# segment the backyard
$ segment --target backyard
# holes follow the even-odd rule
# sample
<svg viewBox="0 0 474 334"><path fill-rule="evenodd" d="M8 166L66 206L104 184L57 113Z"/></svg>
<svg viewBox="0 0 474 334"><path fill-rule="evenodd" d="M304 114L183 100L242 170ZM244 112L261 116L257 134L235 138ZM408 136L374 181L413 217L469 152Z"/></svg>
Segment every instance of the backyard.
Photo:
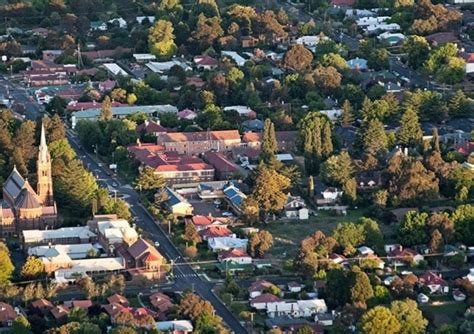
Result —
<svg viewBox="0 0 474 334"><path fill-rule="evenodd" d="M301 240L319 230L329 236L338 223L345 222L355 222L366 214L366 210L349 210L345 216L336 214L331 212L322 211L318 211L316 216L310 216L308 220L284 221L280 221L272 222L260 228L267 230L273 235L274 241L274 245L270 251L270 255L279 258L288 259L292 259L295 255ZM386 239L391 239L395 233L394 229L395 225L389 225L379 222L379 225Z"/></svg>

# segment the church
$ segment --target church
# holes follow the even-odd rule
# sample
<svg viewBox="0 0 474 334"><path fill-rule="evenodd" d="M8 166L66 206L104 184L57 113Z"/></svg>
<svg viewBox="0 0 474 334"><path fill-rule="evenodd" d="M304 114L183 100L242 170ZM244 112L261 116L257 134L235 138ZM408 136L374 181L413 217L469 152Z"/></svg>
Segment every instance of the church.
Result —
<svg viewBox="0 0 474 334"><path fill-rule="evenodd" d="M19 235L23 230L52 228L56 224L57 218L57 211L56 204L53 197L53 188L51 166L51 157L47 146L44 125L42 125L40 143L37 162L37 185L35 191L28 181L28 179L23 178L15 167L3 185L3 199L1 203L0 218L0 236L6 237L7 236Z"/></svg>

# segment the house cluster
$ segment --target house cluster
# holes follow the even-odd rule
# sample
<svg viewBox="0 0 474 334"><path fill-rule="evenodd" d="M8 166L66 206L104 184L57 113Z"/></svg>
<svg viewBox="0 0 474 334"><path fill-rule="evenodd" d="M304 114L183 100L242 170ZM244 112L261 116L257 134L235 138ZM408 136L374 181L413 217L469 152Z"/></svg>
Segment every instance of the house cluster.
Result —
<svg viewBox="0 0 474 334"><path fill-rule="evenodd" d="M54 303L47 299L37 299L29 303L21 312L18 308L14 308L10 305L5 303L0 303L0 324L4 327L10 327L19 315L23 315L29 317L35 316L46 321L54 323L58 326L69 322L68 315L74 310L80 309L90 316L96 315L100 312L107 314L110 318L111 324L116 325L124 324L124 319L126 319L128 325L151 329L156 329L161 332L172 333L191 333L193 330L193 326L190 320L170 320L171 316L170 311L175 305L173 298L161 292L156 292L146 297L144 296L136 302L132 303L123 295L116 293L105 298L103 303L93 301L88 299L78 300L71 300L58 303Z"/></svg>
<svg viewBox="0 0 474 334"><path fill-rule="evenodd" d="M38 257L43 263L46 272L54 276L54 280L58 283L66 283L73 282L82 277L92 274L117 273L128 273L131 277L140 276L153 280L162 279L166 273L164 266L164 259L155 247L139 236L137 232L126 220L118 219L116 215L96 215L86 226L61 228L48 230L24 230L21 237L23 249L30 255Z"/></svg>
<svg viewBox="0 0 474 334"><path fill-rule="evenodd" d="M265 324L270 328L275 329L277 328L284 331L293 327L294 330L304 326L308 326L313 328L314 333L323 333L324 326L332 326L334 318L334 313L330 313L324 299L318 298L317 292L305 292L305 299L301 298L304 285L297 282L289 282L283 285L279 286L265 280L257 280L251 284L247 291L249 295L249 303L251 307L268 318Z"/></svg>

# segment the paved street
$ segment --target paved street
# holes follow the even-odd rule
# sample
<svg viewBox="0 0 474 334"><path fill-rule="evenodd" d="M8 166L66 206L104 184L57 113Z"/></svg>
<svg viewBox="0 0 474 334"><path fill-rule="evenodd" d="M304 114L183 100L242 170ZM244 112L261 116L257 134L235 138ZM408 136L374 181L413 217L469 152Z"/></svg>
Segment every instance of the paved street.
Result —
<svg viewBox="0 0 474 334"><path fill-rule="evenodd" d="M83 164L111 188L114 188L113 183L118 184L117 191L125 195L124 199L129 203L131 212L136 219L136 224L141 228L149 233L151 239L160 243L159 249L160 253L166 257L170 263L174 262L173 271L175 278L175 291L181 291L192 288L198 295L212 303L217 313L235 333L246 333L247 331L220 300L212 293L213 284L203 281L181 256L178 250L166 236L163 230L155 222L153 218L145 208L141 206L137 192L128 185L120 184L119 180L107 174L103 166L98 165L91 155L81 150L76 139L72 131L68 129L67 136L71 145L83 162Z"/></svg>
<svg viewBox="0 0 474 334"><path fill-rule="evenodd" d="M167 258L169 263L174 262L173 273L175 275L174 284L174 291L182 291L186 289L193 289L199 295L210 302L216 310L216 314L221 317L234 333L239 334L248 333L245 329L229 310L215 295L212 291L213 283L204 282L184 259L176 248L166 236L164 232L155 222L153 218L146 209L141 206L137 192L133 188L128 185L122 185L119 180L107 174L106 170L93 159L90 154L83 151L74 136L72 131L68 129L67 136L71 145L86 167L96 175L110 188L114 188L119 192L125 195L124 199L128 202L131 211L136 220L136 224L148 233L153 241L158 241L160 245L159 248L160 253ZM25 115L27 119L36 120L41 114L42 108L35 101L30 99L30 97L25 89L12 85L5 77L0 76L0 95L7 97L6 90L6 86L9 85L9 92L13 99L13 103L22 103L25 107ZM118 187L113 187L113 184L118 184Z"/></svg>

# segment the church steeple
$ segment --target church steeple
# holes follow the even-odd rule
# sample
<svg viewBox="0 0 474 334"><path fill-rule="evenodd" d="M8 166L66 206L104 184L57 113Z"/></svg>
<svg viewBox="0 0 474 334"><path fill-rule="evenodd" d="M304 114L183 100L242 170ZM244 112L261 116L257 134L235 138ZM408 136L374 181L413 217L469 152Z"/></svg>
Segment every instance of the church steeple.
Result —
<svg viewBox="0 0 474 334"><path fill-rule="evenodd" d="M44 124L42 124L41 131L40 143L39 148L37 166L37 176L38 180L37 187L37 194L40 200L42 205L46 206L50 206L54 204L53 195L52 179L51 168L51 159L50 155L46 141L46 137L45 133Z"/></svg>

